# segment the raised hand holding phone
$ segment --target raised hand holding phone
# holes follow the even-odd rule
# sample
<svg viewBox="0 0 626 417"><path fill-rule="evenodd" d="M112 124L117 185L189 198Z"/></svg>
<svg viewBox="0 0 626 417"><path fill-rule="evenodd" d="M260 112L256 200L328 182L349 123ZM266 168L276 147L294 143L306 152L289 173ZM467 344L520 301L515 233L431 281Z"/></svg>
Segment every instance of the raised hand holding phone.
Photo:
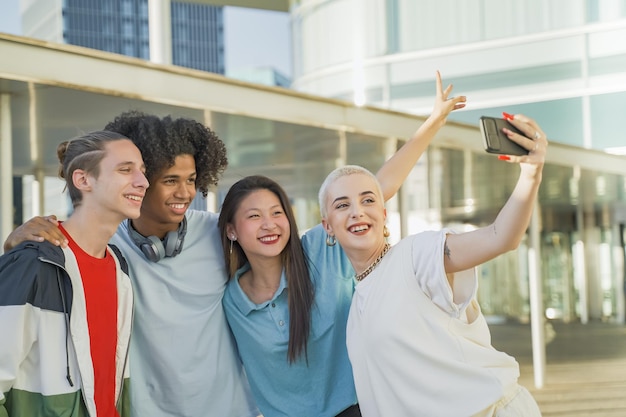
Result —
<svg viewBox="0 0 626 417"><path fill-rule="evenodd" d="M523 147L509 139L502 129L505 128L521 135L525 134L516 128L505 119L485 116L481 116L479 124L483 139L484 150L489 153L507 155L528 155L529 151Z"/></svg>

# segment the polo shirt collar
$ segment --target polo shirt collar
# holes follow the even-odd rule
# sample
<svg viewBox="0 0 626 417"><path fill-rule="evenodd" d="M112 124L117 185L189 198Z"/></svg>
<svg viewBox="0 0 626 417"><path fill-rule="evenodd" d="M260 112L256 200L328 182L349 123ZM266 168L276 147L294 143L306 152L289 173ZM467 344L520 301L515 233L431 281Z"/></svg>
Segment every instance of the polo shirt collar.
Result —
<svg viewBox="0 0 626 417"><path fill-rule="evenodd" d="M261 310L273 302L284 292L287 287L287 282L284 267L281 276L279 286L274 295L271 299L260 304L253 303L244 292L239 284L239 280L242 275L250 269L250 264L248 262L239 269L238 269L232 279L235 280L235 287L236 291L233 292L233 300L236 307L246 316L255 310Z"/></svg>

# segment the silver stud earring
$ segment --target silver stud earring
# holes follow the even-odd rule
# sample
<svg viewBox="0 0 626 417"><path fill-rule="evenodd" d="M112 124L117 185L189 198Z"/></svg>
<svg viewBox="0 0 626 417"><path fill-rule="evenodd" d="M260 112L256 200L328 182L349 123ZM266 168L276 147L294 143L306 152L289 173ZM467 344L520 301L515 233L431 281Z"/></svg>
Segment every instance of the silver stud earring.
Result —
<svg viewBox="0 0 626 417"><path fill-rule="evenodd" d="M230 243L229 254L232 255L233 249L233 241L236 241L237 239L235 235L231 235L229 238Z"/></svg>

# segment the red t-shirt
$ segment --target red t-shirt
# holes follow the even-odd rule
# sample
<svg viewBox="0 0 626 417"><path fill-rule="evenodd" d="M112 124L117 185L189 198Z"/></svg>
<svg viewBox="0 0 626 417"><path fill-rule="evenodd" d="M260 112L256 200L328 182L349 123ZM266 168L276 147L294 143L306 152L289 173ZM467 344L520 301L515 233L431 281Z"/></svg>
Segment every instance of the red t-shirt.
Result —
<svg viewBox="0 0 626 417"><path fill-rule="evenodd" d="M98 417L119 417L115 405L116 365L117 327L117 303L116 268L115 259L107 252L105 258L94 258L82 250L62 226L59 227L69 241L69 247L77 258L78 266L81 274L86 302L87 318L89 329L91 356L94 370L95 384L95 401Z"/></svg>

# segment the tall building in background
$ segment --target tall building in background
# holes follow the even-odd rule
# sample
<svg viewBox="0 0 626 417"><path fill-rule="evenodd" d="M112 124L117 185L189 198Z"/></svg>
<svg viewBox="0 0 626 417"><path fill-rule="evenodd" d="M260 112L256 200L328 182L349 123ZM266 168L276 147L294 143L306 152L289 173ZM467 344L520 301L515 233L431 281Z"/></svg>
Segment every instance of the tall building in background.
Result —
<svg viewBox="0 0 626 417"><path fill-rule="evenodd" d="M254 68L245 68L232 71L227 71L226 76L248 82L266 85L286 88L290 88L291 81L289 77L286 76L274 68L270 67L258 67Z"/></svg>
<svg viewBox="0 0 626 417"><path fill-rule="evenodd" d="M22 0L22 28L24 36L60 43L82 46L144 59L150 59L148 13L148 0ZM172 64L221 74L225 73L223 13L222 7L171 1Z"/></svg>

